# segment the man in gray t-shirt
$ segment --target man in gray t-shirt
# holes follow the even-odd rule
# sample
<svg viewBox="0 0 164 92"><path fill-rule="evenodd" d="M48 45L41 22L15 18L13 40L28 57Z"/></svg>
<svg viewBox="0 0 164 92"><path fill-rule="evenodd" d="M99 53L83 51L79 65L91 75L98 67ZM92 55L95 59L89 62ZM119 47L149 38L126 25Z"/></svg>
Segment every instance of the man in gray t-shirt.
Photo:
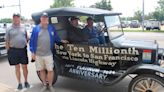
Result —
<svg viewBox="0 0 164 92"><path fill-rule="evenodd" d="M6 39L5 37L6 41L8 41L10 45L10 47L17 48L24 48L27 44L27 33L25 27L23 25L17 26L13 25L7 29L6 32L6 37L5 35Z"/></svg>
<svg viewBox="0 0 164 92"><path fill-rule="evenodd" d="M52 52L50 46L51 48L50 43L50 38L49 33L47 29L41 28L41 30L38 35L38 39L39 38L37 42L37 46L36 55L43 56L47 56L52 55Z"/></svg>
<svg viewBox="0 0 164 92"><path fill-rule="evenodd" d="M25 79L24 84L26 88L29 88L30 86L27 79L28 73L27 66L28 62L27 49L26 49L28 38L26 30L24 26L20 23L21 21L20 14L13 14L13 22L12 26L7 29L6 32L5 38L6 44L6 48L8 51L8 60L10 65L14 65L15 66L15 70L18 83L18 88L16 89L20 90L24 89L23 88L21 81L21 76L20 67L22 67L24 78Z"/></svg>

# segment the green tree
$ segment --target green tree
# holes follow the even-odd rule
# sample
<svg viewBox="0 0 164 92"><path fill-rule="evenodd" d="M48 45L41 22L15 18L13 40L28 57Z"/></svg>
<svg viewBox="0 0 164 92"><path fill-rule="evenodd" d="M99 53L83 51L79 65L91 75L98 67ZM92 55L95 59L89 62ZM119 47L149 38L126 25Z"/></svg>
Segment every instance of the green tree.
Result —
<svg viewBox="0 0 164 92"><path fill-rule="evenodd" d="M155 11L151 13L153 17L153 19L156 19L160 21L164 20L164 0L159 0L158 2L158 6L155 10Z"/></svg>
<svg viewBox="0 0 164 92"><path fill-rule="evenodd" d="M134 12L134 15L133 20L139 20L141 23L142 19L142 11L138 10Z"/></svg>
<svg viewBox="0 0 164 92"><path fill-rule="evenodd" d="M0 20L0 23L12 23L12 19L10 18L4 18Z"/></svg>
<svg viewBox="0 0 164 92"><path fill-rule="evenodd" d="M72 2L75 0L54 0L54 3L49 7L52 8L65 7L75 6L74 5Z"/></svg>
<svg viewBox="0 0 164 92"><path fill-rule="evenodd" d="M156 19L160 21L164 20L164 11L156 11L152 13L154 14L153 15L154 19Z"/></svg>
<svg viewBox="0 0 164 92"><path fill-rule="evenodd" d="M108 10L112 10L111 1L109 0L103 0L99 2L98 2L93 5L90 6L90 7L103 9Z"/></svg>
<svg viewBox="0 0 164 92"><path fill-rule="evenodd" d="M89 6L92 8L97 8L107 10L112 10L112 8L110 0L102 0L99 2L94 3L96 4ZM101 16L95 16L94 20L95 18L95 21L103 21L103 17Z"/></svg>
<svg viewBox="0 0 164 92"><path fill-rule="evenodd" d="M144 16L144 18L145 20L154 19L153 13L152 12Z"/></svg>
<svg viewBox="0 0 164 92"><path fill-rule="evenodd" d="M157 8L159 9L157 10L164 11L164 0L159 0L158 2L159 6Z"/></svg>

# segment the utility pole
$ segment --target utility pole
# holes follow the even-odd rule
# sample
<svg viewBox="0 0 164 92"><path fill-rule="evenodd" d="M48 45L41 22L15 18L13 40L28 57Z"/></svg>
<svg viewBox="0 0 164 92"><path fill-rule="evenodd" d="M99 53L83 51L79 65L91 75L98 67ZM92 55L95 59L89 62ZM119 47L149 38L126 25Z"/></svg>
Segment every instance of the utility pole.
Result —
<svg viewBox="0 0 164 92"><path fill-rule="evenodd" d="M144 4L144 0L142 2L142 31L144 31L144 9L145 5Z"/></svg>
<svg viewBox="0 0 164 92"><path fill-rule="evenodd" d="M19 1L19 10L21 16L21 4L20 0Z"/></svg>

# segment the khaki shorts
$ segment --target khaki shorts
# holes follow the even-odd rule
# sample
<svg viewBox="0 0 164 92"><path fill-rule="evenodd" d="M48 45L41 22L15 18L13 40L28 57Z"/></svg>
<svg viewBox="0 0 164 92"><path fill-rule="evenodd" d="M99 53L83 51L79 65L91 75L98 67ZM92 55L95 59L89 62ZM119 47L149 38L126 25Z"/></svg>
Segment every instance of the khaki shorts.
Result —
<svg viewBox="0 0 164 92"><path fill-rule="evenodd" d="M53 71L54 65L53 56L51 55L49 56L36 56L36 63L35 61L36 68L37 72L38 71L46 69L48 71Z"/></svg>

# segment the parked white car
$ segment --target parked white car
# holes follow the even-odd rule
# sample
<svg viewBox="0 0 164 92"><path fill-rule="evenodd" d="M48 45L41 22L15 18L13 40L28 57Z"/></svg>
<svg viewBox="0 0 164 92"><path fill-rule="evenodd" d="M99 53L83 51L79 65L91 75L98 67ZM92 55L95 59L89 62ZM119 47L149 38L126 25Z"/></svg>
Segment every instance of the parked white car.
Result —
<svg viewBox="0 0 164 92"><path fill-rule="evenodd" d="M154 19L151 19L146 21L145 26L146 30L151 30L155 29L160 30L161 29L160 26L161 26L160 22Z"/></svg>
<svg viewBox="0 0 164 92"><path fill-rule="evenodd" d="M5 48L5 36L6 30L2 28L0 28L0 57L3 56L7 55L7 50Z"/></svg>

